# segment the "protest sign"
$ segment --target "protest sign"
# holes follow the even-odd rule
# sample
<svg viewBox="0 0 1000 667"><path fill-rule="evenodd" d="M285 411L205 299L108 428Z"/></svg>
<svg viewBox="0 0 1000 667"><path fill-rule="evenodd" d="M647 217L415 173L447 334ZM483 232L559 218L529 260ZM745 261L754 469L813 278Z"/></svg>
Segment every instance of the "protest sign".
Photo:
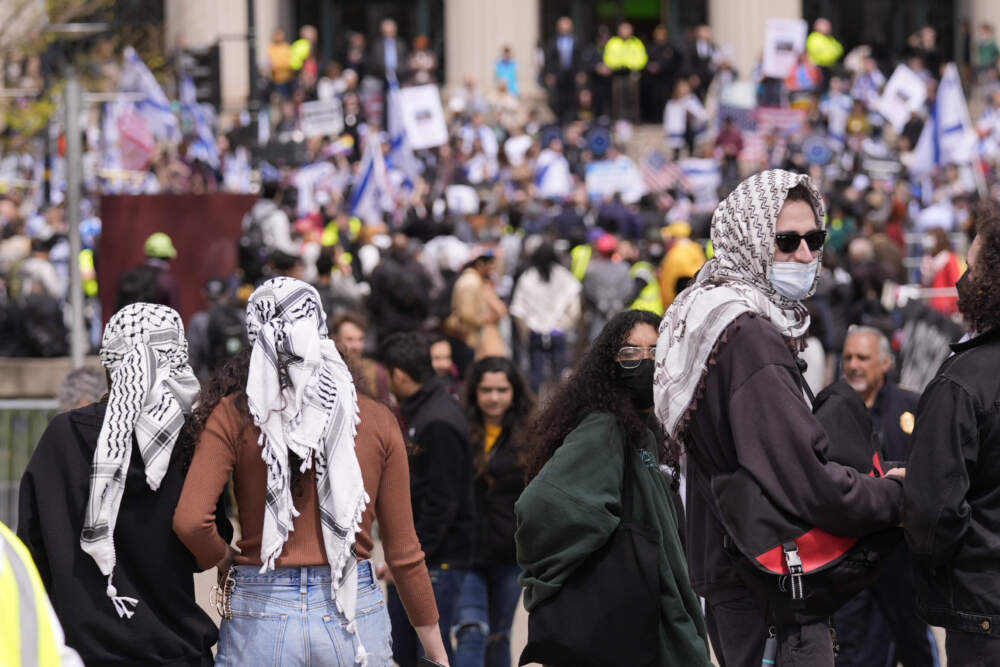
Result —
<svg viewBox="0 0 1000 667"><path fill-rule="evenodd" d="M614 160L606 160L593 162L587 166L585 177L586 188L589 196L596 199L608 198L617 193L621 194L622 200L626 203L633 203L639 200L647 191L642 173L631 159L622 156Z"/></svg>
<svg viewBox="0 0 1000 667"><path fill-rule="evenodd" d="M307 138L328 136L336 137L344 130L343 117L341 103L337 98L307 102L301 103L301 119L300 124L302 132Z"/></svg>
<svg viewBox="0 0 1000 667"><path fill-rule="evenodd" d="M400 98L403 121L409 143L413 150L420 150L444 145L448 140L448 133L438 88L434 85L429 85L407 87L400 90Z"/></svg>
<svg viewBox="0 0 1000 667"><path fill-rule="evenodd" d="M766 24L763 65L764 76L784 79L797 62L800 53L805 50L807 33L807 26L806 21L798 19L769 18Z"/></svg>
<svg viewBox="0 0 1000 667"><path fill-rule="evenodd" d="M886 85L881 97L875 102L875 108L893 127L899 133L909 120L912 113L920 108L925 102L927 89L926 84L922 78L906 66L900 64L893 73Z"/></svg>

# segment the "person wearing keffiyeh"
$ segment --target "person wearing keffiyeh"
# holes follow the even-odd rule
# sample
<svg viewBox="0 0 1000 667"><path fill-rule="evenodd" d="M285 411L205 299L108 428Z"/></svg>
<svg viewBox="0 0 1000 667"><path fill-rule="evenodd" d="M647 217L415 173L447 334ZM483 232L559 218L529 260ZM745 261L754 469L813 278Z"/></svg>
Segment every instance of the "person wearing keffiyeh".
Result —
<svg viewBox="0 0 1000 667"><path fill-rule="evenodd" d="M827 460L828 437L812 412L796 356L804 347L810 317L802 301L814 292L825 235L823 200L808 176L772 169L745 179L715 210L711 233L716 255L669 307L659 329L654 376L654 411L667 435L686 451L686 546L692 586L705 600L711 640L716 653L726 665L760 665L768 635L778 637L778 665L816 667L835 664L828 623L782 624L750 593L723 547L725 534L716 497L721 484L738 473L751 480L784 512L833 535L860 536L899 524L902 505L902 485L898 470L889 470L886 478L871 477Z"/></svg>
<svg viewBox="0 0 1000 667"><path fill-rule="evenodd" d="M174 454L175 444L200 387L188 364L187 345L180 316L169 307L137 302L117 311L104 330L100 358L109 379L109 392L103 401L55 416L37 446L20 485L18 534L31 552L71 646L87 664L211 664L211 648L218 636L216 627L195 601L192 575L195 561L171 531L173 515L185 475ZM227 523L219 531L232 535Z"/></svg>
<svg viewBox="0 0 1000 667"><path fill-rule="evenodd" d="M203 566L223 561L221 641L216 663L238 665L274 664L279 653L284 661L318 665L366 664L373 667L391 664L388 617L370 559L370 527L376 511L382 527L386 558L395 578L408 581L410 615L415 625L436 629L437 614L423 556L413 528L408 479L397 480L394 493L377 481L389 464L386 453L370 451L396 436L395 458L405 467L405 452L395 419L372 400L358 397L350 371L327 332L326 318L316 289L301 281L282 277L266 281L252 293L247 308L248 349L242 351L206 385L181 447L191 465L174 520L174 529ZM231 476L238 505L241 537L238 554L216 533L211 506ZM436 645L429 636L425 648L429 654L445 655L439 632ZM361 470L360 456L379 463ZM369 493L379 502L374 513L369 507Z"/></svg>

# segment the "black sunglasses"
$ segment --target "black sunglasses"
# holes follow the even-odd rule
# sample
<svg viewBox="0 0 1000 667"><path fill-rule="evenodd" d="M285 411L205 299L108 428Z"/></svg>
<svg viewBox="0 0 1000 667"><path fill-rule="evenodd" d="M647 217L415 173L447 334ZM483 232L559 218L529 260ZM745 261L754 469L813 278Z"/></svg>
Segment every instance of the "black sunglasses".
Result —
<svg viewBox="0 0 1000 667"><path fill-rule="evenodd" d="M813 230L801 235L794 232L781 232L776 234L775 239L776 246L781 252L788 253L794 253L797 249L804 238L808 248L812 252L816 252L822 249L827 235L826 230Z"/></svg>

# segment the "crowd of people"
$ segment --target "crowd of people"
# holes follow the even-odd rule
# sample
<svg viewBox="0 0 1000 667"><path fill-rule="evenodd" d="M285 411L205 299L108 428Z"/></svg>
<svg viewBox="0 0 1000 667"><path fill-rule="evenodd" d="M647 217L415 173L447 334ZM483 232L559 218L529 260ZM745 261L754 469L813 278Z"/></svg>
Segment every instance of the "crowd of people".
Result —
<svg viewBox="0 0 1000 667"><path fill-rule="evenodd" d="M252 156L241 128L216 136L217 164L191 149L195 141L169 146L141 172L112 182L97 174L89 187L132 192L257 191L258 200L243 218L238 271L204 284L205 309L180 323L177 278L185 262L165 228L146 239L145 260L112 286L96 284L100 211L86 210L81 261L94 349L99 351L108 385L77 373L22 479L19 529L69 646L86 662L210 662L259 665L294 656L337 664L510 665L512 620L522 589L529 618L528 656L547 665L584 664L614 646L609 664L708 664L710 644L720 665L760 665L936 664L937 648L927 623L946 627L950 664L996 664L999 582L981 563L994 558L996 375L993 368L997 305L990 277L1000 266L998 218L1000 103L992 30L981 31L971 108L978 109L973 159L927 164L918 147L939 116L949 75L928 27L894 57L861 47L845 55L827 20L819 19L786 80L754 73L752 112L741 106L738 74L704 25L675 43L661 27L645 45L626 22L584 44L563 17L537 71L549 99L541 105L519 98L517 64L505 50L490 93L470 79L446 94L448 142L406 155L388 129L392 86L435 83L438 63L426 37L408 46L388 19L371 48L354 33L337 63L320 63L315 29L305 26L292 44L277 30L268 53L265 145ZM63 205L43 205L25 188L0 196L3 354L65 355L68 248ZM594 625L557 621L597 614L582 591L633 585L648 594L605 622L643 633L625 652ZM899 61L926 84L927 100L898 128L878 110L887 75ZM336 97L344 110L343 134L299 140L301 104ZM195 603L190 573L218 566L220 630ZM387 191L374 208L358 206L368 181L358 176L375 152L385 162ZM663 123L662 141L637 153L629 137L648 118ZM102 319L96 295L115 291L115 312ZM376 535L385 549L385 566L371 562ZM619 562L621 544L644 567Z"/></svg>

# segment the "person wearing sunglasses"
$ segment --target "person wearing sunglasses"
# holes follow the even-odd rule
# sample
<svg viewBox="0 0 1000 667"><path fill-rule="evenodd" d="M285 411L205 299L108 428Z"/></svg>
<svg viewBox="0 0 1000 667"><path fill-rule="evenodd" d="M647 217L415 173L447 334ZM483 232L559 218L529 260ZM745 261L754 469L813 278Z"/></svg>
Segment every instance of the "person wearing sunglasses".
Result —
<svg viewBox="0 0 1000 667"><path fill-rule="evenodd" d="M699 602L690 585L671 492L678 484L661 470L661 462L677 470L677 452L664 441L652 418L654 357L659 317L647 311L629 310L613 315L568 377L549 396L524 436L529 483L515 504L516 526L515 541L526 610L531 614L548 601L558 602L557 596L578 567L606 545L622 521L624 478L633 488L632 520L656 533L659 590L657 632L649 635L655 665L709 666L706 629ZM594 626L590 645L575 646L577 657L560 662L563 666L592 663L591 651L619 639ZM576 620L598 617L600 610L583 610ZM631 608L613 610L619 617L634 613ZM637 564L622 562L623 577ZM637 650L634 645L621 648L623 652ZM533 639L529 620L529 651ZM624 654L619 664L631 664Z"/></svg>
<svg viewBox="0 0 1000 667"><path fill-rule="evenodd" d="M656 356L655 412L668 438L686 451L686 545L694 590L705 599L709 631L716 654L727 667L760 666L768 636L777 638L778 665L788 666L833 667L835 655L827 622L783 624L775 620L766 601L753 596L724 547L726 533L717 514L719 486L738 473L749 478L789 516L835 535L862 536L900 524L902 505L902 469L889 470L885 478L873 477L827 460L828 438L812 411L797 355L804 349L811 319L802 301L815 291L825 237L823 200L808 176L781 170L768 170L747 178L715 209L711 232L715 254L685 291L671 304L661 324ZM749 518L739 517L752 528L768 535L766 526L754 526Z"/></svg>

